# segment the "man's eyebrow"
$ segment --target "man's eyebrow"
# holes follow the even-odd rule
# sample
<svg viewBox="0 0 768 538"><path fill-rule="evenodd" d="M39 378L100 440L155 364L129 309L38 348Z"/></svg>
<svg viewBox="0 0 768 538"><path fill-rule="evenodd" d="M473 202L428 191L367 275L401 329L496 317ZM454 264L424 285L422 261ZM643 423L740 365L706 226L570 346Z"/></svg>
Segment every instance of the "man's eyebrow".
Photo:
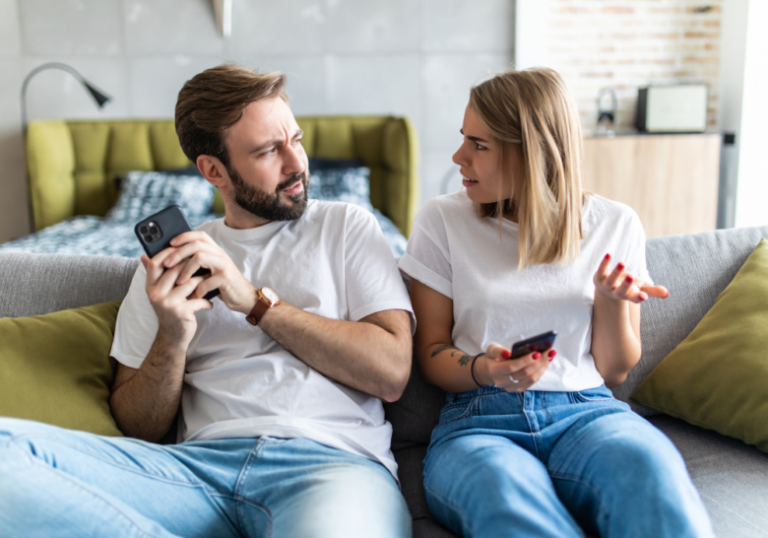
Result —
<svg viewBox="0 0 768 538"><path fill-rule="evenodd" d="M467 136L468 139L473 141L476 142L488 143L489 142L481 138L473 136ZM464 134L463 129L460 129L460 132L463 136Z"/></svg>
<svg viewBox="0 0 768 538"><path fill-rule="evenodd" d="M251 150L251 153L256 153L268 148L281 146L284 142L282 138L278 137L275 137L258 146ZM304 135L304 130L298 129L292 137L292 141L293 140Z"/></svg>

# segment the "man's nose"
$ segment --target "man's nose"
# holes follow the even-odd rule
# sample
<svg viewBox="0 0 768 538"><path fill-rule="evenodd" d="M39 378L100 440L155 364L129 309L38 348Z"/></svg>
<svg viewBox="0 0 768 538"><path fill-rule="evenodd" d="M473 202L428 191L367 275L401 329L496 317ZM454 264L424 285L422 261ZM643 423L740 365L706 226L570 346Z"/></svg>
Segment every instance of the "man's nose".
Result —
<svg viewBox="0 0 768 538"><path fill-rule="evenodd" d="M298 174L305 171L305 164L302 158L303 151L300 145L295 147L292 143L286 146L285 159L283 165L283 173L288 176Z"/></svg>

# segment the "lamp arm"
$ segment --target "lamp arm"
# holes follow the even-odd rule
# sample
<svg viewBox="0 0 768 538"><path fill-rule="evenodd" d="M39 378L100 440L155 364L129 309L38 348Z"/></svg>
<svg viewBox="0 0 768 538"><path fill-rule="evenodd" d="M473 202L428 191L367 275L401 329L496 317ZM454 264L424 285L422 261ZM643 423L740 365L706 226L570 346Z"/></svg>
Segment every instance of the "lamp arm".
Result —
<svg viewBox="0 0 768 538"><path fill-rule="evenodd" d="M21 89L21 103L22 125L23 133L26 134L28 124L26 106L26 94L29 83L36 74L42 71L50 69L59 69L68 72L77 79L80 83L85 85L86 81L79 72L72 67L66 64L58 62L50 62L41 65L32 70L25 78L23 81Z"/></svg>

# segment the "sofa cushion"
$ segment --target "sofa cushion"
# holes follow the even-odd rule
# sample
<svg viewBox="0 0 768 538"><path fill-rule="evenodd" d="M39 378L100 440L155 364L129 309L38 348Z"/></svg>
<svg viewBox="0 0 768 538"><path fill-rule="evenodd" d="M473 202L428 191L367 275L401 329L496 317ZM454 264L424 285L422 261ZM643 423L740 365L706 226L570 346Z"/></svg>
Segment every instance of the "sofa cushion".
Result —
<svg viewBox="0 0 768 538"><path fill-rule="evenodd" d="M723 436L713 431L705 430L669 416L660 415L649 418L650 422L670 438L684 457L690 474L701 496L711 518L716 536L732 538L768 538L768 455L738 440Z"/></svg>
<svg viewBox="0 0 768 538"><path fill-rule="evenodd" d="M718 297L714 305L687 338L670 353L649 375L632 396L636 401L670 415L755 445L768 452L768 393L765 389L768 384L768 294L768 242L763 238L733 280Z"/></svg>
<svg viewBox="0 0 768 538"><path fill-rule="evenodd" d="M723 230L648 239L646 252L648 268L654 281L670 290L670 298L663 300L650 300L643 304L641 311L641 336L643 353L640 362L629 374L625 382L613 390L616 397L630 404L635 411L644 416L656 416L659 412L630 400L630 396L657 365L681 342L686 338L702 318L711 308L717 297L731 281L761 238L768 237L768 227L756 227Z"/></svg>
<svg viewBox="0 0 768 538"><path fill-rule="evenodd" d="M56 311L124 299L139 262L138 259L114 257L17 253L0 253L0 317L14 317L38 315Z"/></svg>
<svg viewBox="0 0 768 538"><path fill-rule="evenodd" d="M0 319L0 415L38 421L58 426L112 436L122 435L110 413L109 398L116 365L109 355L118 310L120 303L116 301L38 316Z"/></svg>

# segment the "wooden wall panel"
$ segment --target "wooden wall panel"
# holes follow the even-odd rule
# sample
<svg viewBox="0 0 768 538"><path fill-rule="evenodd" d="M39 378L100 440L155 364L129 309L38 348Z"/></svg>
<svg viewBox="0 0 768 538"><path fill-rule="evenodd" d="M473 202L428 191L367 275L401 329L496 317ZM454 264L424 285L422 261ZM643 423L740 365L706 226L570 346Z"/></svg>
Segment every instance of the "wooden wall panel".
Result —
<svg viewBox="0 0 768 538"><path fill-rule="evenodd" d="M638 213L648 237L712 230L716 228L719 176L719 166L721 138L719 134L692 134L688 135L630 135L611 138L586 138L585 145L584 190L627 204Z"/></svg>

